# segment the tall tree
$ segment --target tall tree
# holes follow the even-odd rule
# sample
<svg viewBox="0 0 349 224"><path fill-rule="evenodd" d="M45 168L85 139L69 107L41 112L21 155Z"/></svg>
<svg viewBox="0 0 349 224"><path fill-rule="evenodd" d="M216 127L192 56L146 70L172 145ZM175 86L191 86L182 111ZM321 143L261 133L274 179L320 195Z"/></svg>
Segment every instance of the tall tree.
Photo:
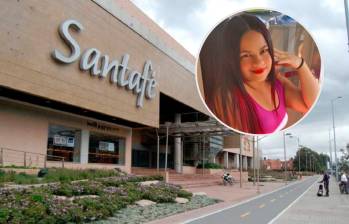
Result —
<svg viewBox="0 0 349 224"><path fill-rule="evenodd" d="M326 170L327 168L327 164L330 160L329 156L325 154L320 153L320 154L307 147L303 146L297 151L297 152L295 157L293 161L293 165L294 169L298 171L300 165L300 171L307 171L322 172Z"/></svg>

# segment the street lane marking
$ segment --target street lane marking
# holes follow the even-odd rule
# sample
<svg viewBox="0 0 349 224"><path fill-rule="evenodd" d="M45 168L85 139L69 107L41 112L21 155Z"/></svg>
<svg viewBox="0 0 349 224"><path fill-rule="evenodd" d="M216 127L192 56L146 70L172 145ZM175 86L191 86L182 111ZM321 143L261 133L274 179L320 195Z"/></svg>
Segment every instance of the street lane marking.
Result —
<svg viewBox="0 0 349 224"><path fill-rule="evenodd" d="M240 214L240 218L244 218L249 215L250 215L250 212L247 212L245 213L241 215Z"/></svg>
<svg viewBox="0 0 349 224"><path fill-rule="evenodd" d="M258 207L261 208L265 207L265 204L262 204Z"/></svg>
<svg viewBox="0 0 349 224"><path fill-rule="evenodd" d="M273 202L277 199L271 199L270 202Z"/></svg>
<svg viewBox="0 0 349 224"><path fill-rule="evenodd" d="M278 196L281 198L283 198L283 195Z"/></svg>

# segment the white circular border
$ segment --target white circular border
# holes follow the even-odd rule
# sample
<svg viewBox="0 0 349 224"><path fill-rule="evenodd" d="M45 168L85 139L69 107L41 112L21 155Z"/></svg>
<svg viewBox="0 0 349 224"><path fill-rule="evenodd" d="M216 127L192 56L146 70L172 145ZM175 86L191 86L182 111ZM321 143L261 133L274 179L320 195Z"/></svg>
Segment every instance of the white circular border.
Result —
<svg viewBox="0 0 349 224"><path fill-rule="evenodd" d="M252 7L250 8L242 9L231 13L227 16L224 17L214 25L212 29L208 32L203 40L197 53L195 65L195 81L197 90L200 98L208 112L219 122L224 126L231 130L240 134L251 136L270 136L277 133L282 132L286 132L286 130L290 129L302 121L306 117L307 117L317 103L321 94L324 80L324 64L323 59L321 55L320 49L309 29L307 29L297 20L292 16L290 14L286 14L274 9L261 7ZM299 24L309 35L312 39L316 46L319 52L320 60L321 63L320 68L319 82L320 88L316 98L313 104L305 114L297 121L293 124L286 128L266 134L256 134L243 132L239 130L233 128L229 126L220 120L210 109L207 105L203 97L199 87L198 78L198 63L200 55L201 50L207 38L218 25L228 18L234 16L239 13L245 12L250 10L258 10L273 11L278 12L291 18Z"/></svg>

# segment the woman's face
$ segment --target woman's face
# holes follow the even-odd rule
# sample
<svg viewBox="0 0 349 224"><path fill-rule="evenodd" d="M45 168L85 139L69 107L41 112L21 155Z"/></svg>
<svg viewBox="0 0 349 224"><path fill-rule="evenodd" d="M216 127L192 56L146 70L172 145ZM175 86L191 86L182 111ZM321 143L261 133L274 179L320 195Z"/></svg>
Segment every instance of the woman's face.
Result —
<svg viewBox="0 0 349 224"><path fill-rule="evenodd" d="M272 63L271 55L269 53L268 46L262 34L256 31L251 30L247 32L242 36L240 44L240 67L242 74L244 82L259 81L265 81L271 69Z"/></svg>

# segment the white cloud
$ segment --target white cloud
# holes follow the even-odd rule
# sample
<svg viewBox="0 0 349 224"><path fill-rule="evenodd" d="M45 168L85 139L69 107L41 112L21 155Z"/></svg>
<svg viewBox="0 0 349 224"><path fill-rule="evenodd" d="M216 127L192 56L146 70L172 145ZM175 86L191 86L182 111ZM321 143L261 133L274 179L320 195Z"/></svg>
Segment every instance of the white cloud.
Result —
<svg viewBox="0 0 349 224"><path fill-rule="evenodd" d="M325 74L323 90L317 104L307 117L294 127L288 131L300 136L301 143L319 152L327 153L329 150L328 129L332 124L331 115L330 100L338 96L344 97L335 103L337 144L337 149L344 148L349 141L349 116L347 116L349 109L349 65L348 40L345 21L343 0L317 0L295 1L265 0L260 1L246 0L208 0L204 1L188 0L177 1L163 0L156 1L152 0L131 0L194 55L196 55L207 33L222 20L233 13L250 8L267 8L279 11L292 17L308 30L318 45L324 65ZM260 143L264 153L274 158L283 158L283 139L281 133L263 139ZM296 139L287 139L287 157L293 156L297 148Z"/></svg>

